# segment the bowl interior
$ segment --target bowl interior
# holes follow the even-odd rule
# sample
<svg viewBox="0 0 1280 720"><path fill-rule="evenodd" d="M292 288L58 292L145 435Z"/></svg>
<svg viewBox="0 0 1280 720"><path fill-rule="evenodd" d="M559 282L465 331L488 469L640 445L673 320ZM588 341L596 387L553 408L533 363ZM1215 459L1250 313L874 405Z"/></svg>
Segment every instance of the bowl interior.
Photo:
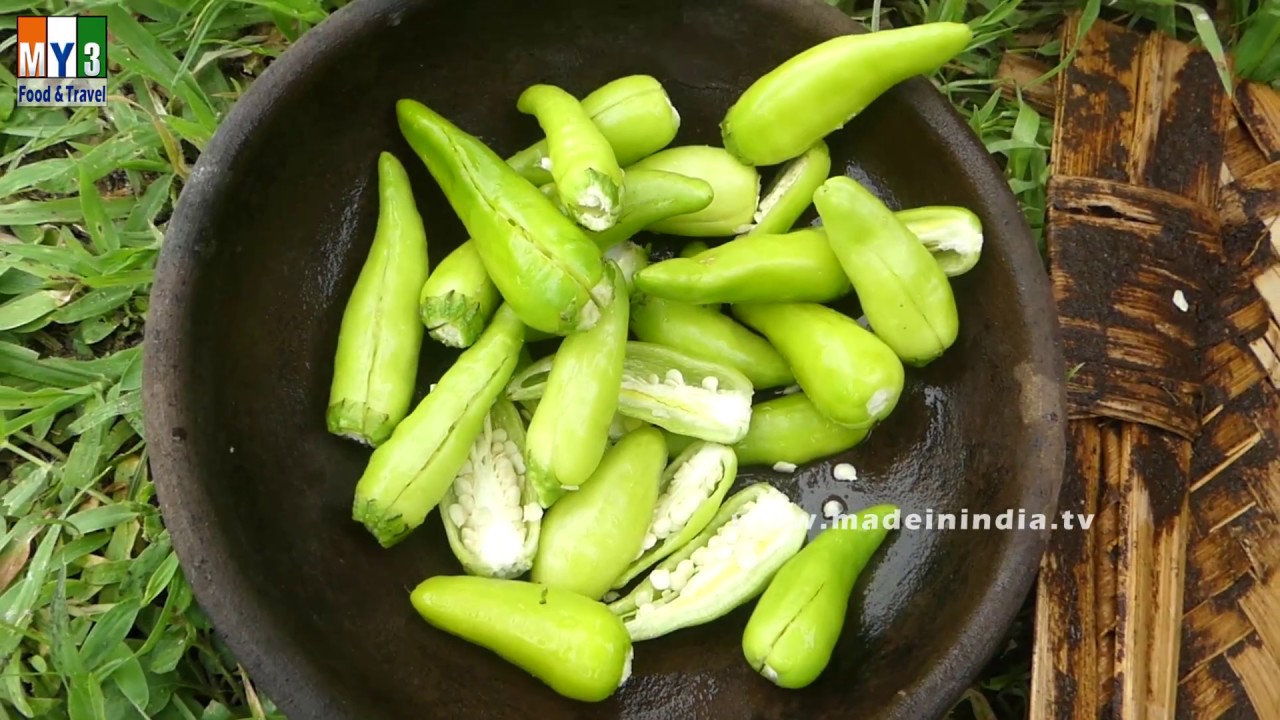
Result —
<svg viewBox="0 0 1280 720"><path fill-rule="evenodd" d="M407 165L427 226L433 267L466 235L425 169L398 135L393 106L399 97L417 98L482 138L504 157L540 137L534 120L515 111L517 93L534 82L555 83L580 96L618 76L647 72L663 82L684 119L677 144L719 143L717 123L740 91L777 63L820 40L854 30L850 21L820 2L716 0L658 3L588 1L451 3L360 0L305 37L240 103L192 176L166 242L149 328L147 422L161 502L197 597L258 681L292 718L547 717L703 718L928 717L943 713L990 655L1026 594L1047 532L1042 530L905 530L894 533L857 586L839 647L825 676L804 691L781 691L755 675L742 658L740 640L750 604L718 622L638 645L632 681L602 705L571 704L490 653L426 626L408 604L408 591L427 575L459 573L436 514L400 546L384 551L350 517L352 493L369 451L325 433L324 414L339 319L377 221L376 156L389 149ZM912 372L898 410L861 447L791 475L745 467L738 485L768 478L815 514L833 496L852 509L885 500L919 513L1052 512L1062 469L1062 371L1047 289L1025 224L997 169L966 127L923 79L892 90L830 140L837 169L867 183L893 207L959 203L980 213L986 232L986 255L974 271L956 280L962 335L943 359ZM429 341L419 377L422 392L457 355ZM836 462L851 462L859 472L853 483L831 479Z"/></svg>

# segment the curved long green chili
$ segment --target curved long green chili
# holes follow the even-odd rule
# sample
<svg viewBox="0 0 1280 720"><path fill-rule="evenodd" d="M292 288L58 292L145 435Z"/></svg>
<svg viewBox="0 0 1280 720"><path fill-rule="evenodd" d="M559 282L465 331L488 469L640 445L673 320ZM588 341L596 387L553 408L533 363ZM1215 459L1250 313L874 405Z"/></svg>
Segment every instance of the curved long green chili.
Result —
<svg viewBox="0 0 1280 720"><path fill-rule="evenodd" d="M536 118L546 136L550 169L559 198L576 222L590 230L599 231L607 230L616 223L624 202L623 174L608 140L593 123L577 98L555 85L537 84L526 89L517 100L517 109Z"/></svg>
<svg viewBox="0 0 1280 720"><path fill-rule="evenodd" d="M650 265L636 275L636 287L638 291L652 296L694 304L785 302L830 302L851 293L852 286L822 229L804 229L781 235L746 235L709 249L691 258L673 258Z"/></svg>
<svg viewBox="0 0 1280 720"><path fill-rule="evenodd" d="M931 74L962 51L972 38L972 30L964 23L936 22L888 30L840 36L800 52L754 82L729 109L720 125L724 147L744 163L760 166L774 165L795 158L826 136L842 127L890 88L914 76Z"/></svg>
<svg viewBox="0 0 1280 720"><path fill-rule="evenodd" d="M326 421L329 432L372 446L383 444L410 410L416 381L423 329L417 318L417 292L429 275L427 237L404 167L392 154L383 152L378 159L379 213L373 241L343 314L335 356Z"/></svg>
<svg viewBox="0 0 1280 720"><path fill-rule="evenodd" d="M619 165L625 167L664 148L676 137L681 123L680 116L660 82L650 75L633 75L620 78L603 85L582 99L581 106L610 144ZM553 181L545 166L548 155L548 142L544 139L510 157L508 163L523 177L537 187Z"/></svg>

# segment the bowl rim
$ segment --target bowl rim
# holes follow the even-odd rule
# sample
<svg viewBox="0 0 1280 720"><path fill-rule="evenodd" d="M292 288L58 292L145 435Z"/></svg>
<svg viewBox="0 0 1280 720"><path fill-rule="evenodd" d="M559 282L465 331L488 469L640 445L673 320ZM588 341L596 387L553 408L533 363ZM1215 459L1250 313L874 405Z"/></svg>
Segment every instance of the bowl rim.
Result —
<svg viewBox="0 0 1280 720"><path fill-rule="evenodd" d="M203 473L181 430L191 415L182 405L191 353L187 340L202 259L213 252L200 235L201 219L231 183L224 172L293 80L326 54L359 36L368 23L398 22L398 16L420 2L435 4L439 0L356 0L331 14L304 35L271 64L232 107L192 169L169 222L158 259L143 343L144 364L143 415L151 468L162 517L198 605L257 685L290 717L345 718L347 702L326 680L323 673L270 618L270 612L253 591L251 582L225 549L227 531L203 520L202 508L210 502L202 485L189 481ZM910 693L898 692L883 717L909 719L945 715L995 654L1029 593L1050 535L1047 531L1021 533L995 571L995 578L940 660L921 677ZM1032 349L1025 363L1035 374L1035 419L1027 420L1044 431L1039 453L1041 470L1022 491L1023 504L1040 500L1044 514L1056 513L1066 462L1066 376L1060 331L1047 273L1029 273L1015 284L1028 322ZM990 213L1022 220L1013 229L1016 239L1006 250L1014 270L1043 266L1024 215L1002 172L964 120L927 78L917 77L896 86L910 106L942 124L939 132L961 138L967 155L979 155L985 160L970 168L975 185L1004 188L986 198ZM823 2L799 3L795 0L751 0L755 5L774 8L808 22L830 24L845 33L867 32L862 24Z"/></svg>

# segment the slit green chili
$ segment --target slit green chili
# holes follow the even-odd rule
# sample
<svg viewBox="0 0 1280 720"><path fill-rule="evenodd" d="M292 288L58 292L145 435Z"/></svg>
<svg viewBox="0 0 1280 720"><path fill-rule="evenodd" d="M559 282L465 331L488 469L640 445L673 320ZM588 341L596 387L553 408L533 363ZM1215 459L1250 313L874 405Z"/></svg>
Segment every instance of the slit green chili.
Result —
<svg viewBox="0 0 1280 720"><path fill-rule="evenodd" d="M824 531L783 565L760 597L745 628L742 643L745 658L756 671L779 687L793 689L806 687L816 680L827 666L843 629L851 595L858 578L887 536L886 519L899 510L895 505L873 506L851 516L841 518L838 525Z"/></svg>
<svg viewBox="0 0 1280 720"><path fill-rule="evenodd" d="M486 416L511 377L524 342L524 325L506 304L497 311L491 324L473 346L465 350L412 412L395 429L389 439L374 451L356 487L352 519L363 524L384 548L395 545L422 523L428 513L436 507L466 462L473 443L482 430Z"/></svg>
<svg viewBox="0 0 1280 720"><path fill-rule="evenodd" d="M427 237L404 167L392 154L384 152L378 158L379 214L371 247L344 310L335 356L326 421L329 432L372 446L383 444L410 410L416 380L423 330L417 318L417 292L429 275Z"/></svg>
<svg viewBox="0 0 1280 720"><path fill-rule="evenodd" d="M872 193L853 179L841 176L829 180L814 194L814 201L822 218L830 245L854 288L871 329L909 366L924 366L945 352L958 337L958 312L950 281L933 257L897 216Z"/></svg>
<svg viewBox="0 0 1280 720"><path fill-rule="evenodd" d="M611 298L611 285L606 281L601 253L577 224L559 212L552 201L512 170L489 147L422 104L404 99L396 104L401 131L423 161L470 234L488 274L506 302L529 327L561 336L591 328Z"/></svg>

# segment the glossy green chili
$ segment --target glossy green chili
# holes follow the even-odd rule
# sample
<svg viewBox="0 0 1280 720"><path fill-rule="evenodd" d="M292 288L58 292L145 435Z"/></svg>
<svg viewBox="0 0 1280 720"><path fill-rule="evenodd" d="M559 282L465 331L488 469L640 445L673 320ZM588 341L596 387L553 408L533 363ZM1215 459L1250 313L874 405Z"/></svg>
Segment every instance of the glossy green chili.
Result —
<svg viewBox="0 0 1280 720"><path fill-rule="evenodd" d="M971 29L964 23L937 22L882 31L839 36L797 54L754 82L730 108L721 124L723 146L742 162L759 166L775 165L799 156L818 141L842 127L890 88L914 76L931 74L966 48L973 35Z"/></svg>
<svg viewBox="0 0 1280 720"><path fill-rule="evenodd" d="M825 227L830 244L857 293L862 309L872 330L908 365L923 366L944 353L958 337L958 311L949 279L928 251L895 214L867 189L853 179L841 176L829 180L814 194L814 200Z"/></svg>
<svg viewBox="0 0 1280 720"><path fill-rule="evenodd" d="M634 561L613 584L613 589L620 589L641 573L680 549L703 531L715 516L737 475L738 461L731 448L719 444L696 441L679 453L663 472L658 499L640 551Z"/></svg>
<svg viewBox="0 0 1280 720"><path fill-rule="evenodd" d="M616 223L624 202L623 174L609 142L573 95L554 85L536 84L526 89L517 99L517 109L536 118L546 136L548 161L558 196L573 218L582 226L595 231L604 231Z"/></svg>
<svg viewBox="0 0 1280 720"><path fill-rule="evenodd" d="M651 296L695 304L754 302L830 302L851 293L851 284L834 253L824 231L820 229L804 229L781 235L751 235L743 236L702 252L693 258L674 258L650 265L636 276L636 290Z"/></svg>
<svg viewBox="0 0 1280 720"><path fill-rule="evenodd" d="M713 200L713 190L710 184L703 180L670 172L632 168L627 171L623 182L625 201L616 224L604 231L588 233L600 249L606 250L669 218L696 212L706 208Z"/></svg>
<svg viewBox="0 0 1280 720"><path fill-rule="evenodd" d="M514 172L489 147L422 104L404 99L396 104L402 133L420 156L469 233L488 274L506 302L529 327L556 335L566 335L592 327L611 298L611 285L606 281L601 253L578 225L560 213L549 198Z"/></svg>
<svg viewBox="0 0 1280 720"><path fill-rule="evenodd" d="M627 343L617 410L620 414L673 432L712 442L731 444L744 437L750 424L751 402L754 391L749 379L738 371L724 364L693 357L677 350L650 343L632 341ZM507 395L511 400L522 403L541 397L546 389L548 376L555 359L554 355L541 359L513 377L507 388Z"/></svg>
<svg viewBox="0 0 1280 720"><path fill-rule="evenodd" d="M581 106L609 143L620 166L625 167L666 147L676 136L680 127L680 117L661 83L648 74L621 77L602 86L582 99ZM548 144L545 138L507 160L519 174L537 187L552 181L552 176L544 166L549 156Z"/></svg>
<svg viewBox="0 0 1280 720"><path fill-rule="evenodd" d="M789 233L794 229L795 224L812 203L813 194L829 176L832 163L828 146L825 142L819 141L803 154L782 166L765 191L755 215L755 223L746 235Z"/></svg>
<svg viewBox="0 0 1280 720"><path fill-rule="evenodd" d="M659 637L684 628L705 624L720 618L759 595L779 568L802 548L808 529L810 514L767 483L757 483L746 488L726 500L714 517L699 535L661 562L626 596L610 604L609 608L623 619L633 642Z"/></svg>
<svg viewBox="0 0 1280 720"><path fill-rule="evenodd" d="M425 621L436 628L487 649L535 677L562 696L584 702L599 702L610 696L630 678L633 648L623 623L602 604L573 593L517 580L462 576L434 576L423 581L410 594L411 603Z"/></svg>
<svg viewBox="0 0 1280 720"><path fill-rule="evenodd" d="M383 444L410 410L416 381L423 329L417 318L417 292L429 275L427 237L404 167L392 154L383 152L378 159L379 213L372 244L344 311L335 356L326 421L329 432L372 446Z"/></svg>
<svg viewBox="0 0 1280 720"><path fill-rule="evenodd" d="M546 512L531 575L532 580L550 587L575 592L592 599L600 599L642 551L644 539L657 503L661 478L667 458L667 449L661 432L650 426L629 433L608 449L592 476L580 489L567 493Z"/></svg>
<svg viewBox="0 0 1280 720"><path fill-rule="evenodd" d="M854 429L870 429L889 415L897 404L904 386L905 374L902 363L889 346L854 320L833 309L812 303L734 305L733 313L748 326L763 334L788 362L801 388L819 410L835 423Z"/></svg>
<svg viewBox="0 0 1280 720"><path fill-rule="evenodd" d="M569 488L580 486L589 479L605 452L610 424L617 409L628 329L629 301L622 273L614 263L607 262L606 271L614 284L613 299L594 328L565 338L555 355L546 383L546 387L529 426L527 458L528 476L542 507L549 507Z"/></svg>
<svg viewBox="0 0 1280 720"><path fill-rule="evenodd" d="M514 579L531 569L538 543L542 512L531 484L527 482L523 454L526 446L524 426L515 405L500 397L490 410L462 468L440 502L440 514L449 545L467 574Z"/></svg>
<svg viewBox="0 0 1280 720"><path fill-rule="evenodd" d="M472 446L483 429L486 416L514 371L524 340L524 325L506 304L495 313L494 320L474 345L461 353L417 407L395 429L390 438L374 451L356 487L352 519L365 525L383 547L395 545L422 523L428 513L436 507L465 464Z"/></svg>
<svg viewBox="0 0 1280 720"><path fill-rule="evenodd" d="M657 233L680 236L709 237L729 236L749 229L759 202L761 181L758 171L753 167L740 163L723 149L705 145L692 145L668 148L647 157L626 168L627 173L640 170L665 171L703 180L713 189L713 199L709 205L698 211L667 218L652 224L648 229Z"/></svg>
<svg viewBox="0 0 1280 720"><path fill-rule="evenodd" d="M869 435L869 428L848 428L834 422L821 412L802 391L756 404L753 408L750 427L746 436L733 447L741 464L772 466L778 463L800 465L840 453L857 446Z"/></svg>
<svg viewBox="0 0 1280 720"><path fill-rule="evenodd" d="M691 356L728 365L745 375L756 390L792 384L794 376L785 360L767 341L713 307L683 303L645 295L634 302L631 309L631 330L639 340L673 348Z"/></svg>
<svg viewBox="0 0 1280 720"><path fill-rule="evenodd" d="M927 206L898 211L895 215L932 255L940 268L950 278L968 273L977 263L980 258L984 237L981 222L977 215L966 208L954 206Z"/></svg>
<svg viewBox="0 0 1280 720"><path fill-rule="evenodd" d="M850 599L857 580L888 534L885 518L899 511L894 505L878 505L839 520L839 525L824 531L783 565L759 599L745 628L742 645L745 658L754 669L779 687L793 689L806 687L816 680L827 666L843 629Z"/></svg>
<svg viewBox="0 0 1280 720"><path fill-rule="evenodd" d="M490 280L474 244L468 240L450 253L427 279L421 290L419 302L421 320L432 338L448 347L463 348L471 346L479 336L502 299L496 287Z"/></svg>

